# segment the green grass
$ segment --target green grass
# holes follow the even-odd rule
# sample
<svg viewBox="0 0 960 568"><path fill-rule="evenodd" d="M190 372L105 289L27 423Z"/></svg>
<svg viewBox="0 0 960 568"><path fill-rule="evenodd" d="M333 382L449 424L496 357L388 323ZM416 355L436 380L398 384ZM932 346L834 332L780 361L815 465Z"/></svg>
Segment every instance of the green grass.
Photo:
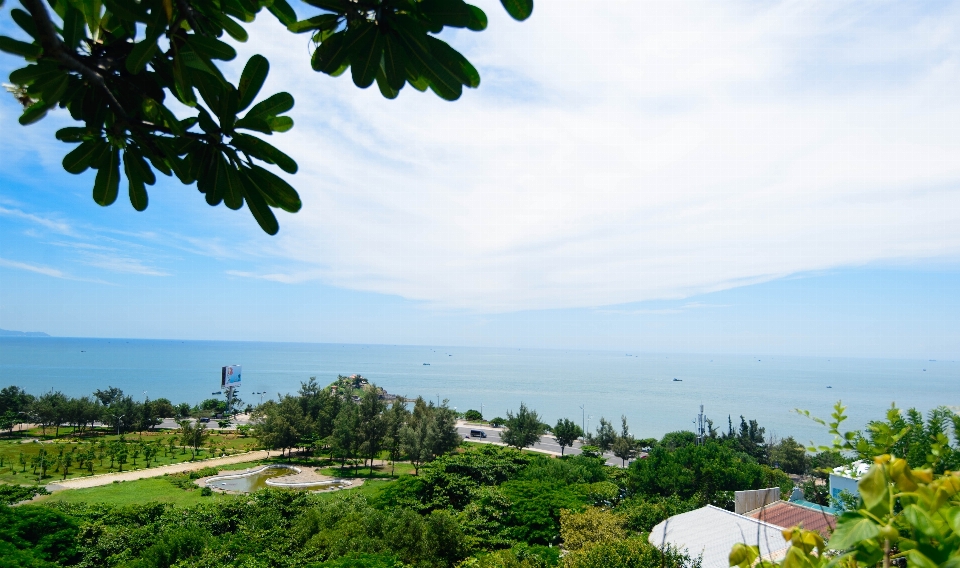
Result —
<svg viewBox="0 0 960 568"><path fill-rule="evenodd" d="M97 487L61 491L41 498L36 502L51 503L59 502L70 503L103 503L113 505L142 504L149 502L171 503L177 506L189 506L204 502L232 499L236 496L215 493L210 496L201 496L200 490L184 490L173 485L167 477L162 477L115 483Z"/></svg>
<svg viewBox="0 0 960 568"><path fill-rule="evenodd" d="M334 477L342 477L372 479L392 479L404 475L410 475L414 473L414 468L412 464L404 462L397 462L394 469L388 463L382 468L375 467L371 475L369 468L359 466L356 470L350 466L342 469L338 465L334 466L318 467L316 470L318 474ZM323 461L329 463L328 459ZM391 475L392 470L395 472Z"/></svg>

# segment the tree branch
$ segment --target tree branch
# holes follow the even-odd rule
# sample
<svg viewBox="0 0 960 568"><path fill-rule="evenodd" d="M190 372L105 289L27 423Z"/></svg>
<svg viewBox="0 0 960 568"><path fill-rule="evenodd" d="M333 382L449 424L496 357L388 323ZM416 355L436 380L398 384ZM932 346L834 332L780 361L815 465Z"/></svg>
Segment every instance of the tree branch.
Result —
<svg viewBox="0 0 960 568"><path fill-rule="evenodd" d="M79 73L86 80L103 91L119 116L126 121L129 121L129 117L112 92L108 87L103 76L96 70L86 65L76 57L75 53L66 47L59 37L42 0L21 0L22 4L30 14L37 29L39 39L44 55L56 61L69 70Z"/></svg>
<svg viewBox="0 0 960 568"><path fill-rule="evenodd" d="M195 13L193 9L188 2L188 0L176 0L178 9L182 12L183 16L187 21L194 32L200 34L202 33L196 20Z"/></svg>

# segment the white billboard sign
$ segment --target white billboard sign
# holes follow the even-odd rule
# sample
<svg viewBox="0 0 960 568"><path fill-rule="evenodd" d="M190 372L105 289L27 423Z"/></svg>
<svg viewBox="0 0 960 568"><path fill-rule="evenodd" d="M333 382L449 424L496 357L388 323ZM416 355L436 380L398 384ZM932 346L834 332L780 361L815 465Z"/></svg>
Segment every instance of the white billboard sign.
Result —
<svg viewBox="0 0 960 568"><path fill-rule="evenodd" d="M222 366L221 388L231 387L239 387L241 383L241 365Z"/></svg>

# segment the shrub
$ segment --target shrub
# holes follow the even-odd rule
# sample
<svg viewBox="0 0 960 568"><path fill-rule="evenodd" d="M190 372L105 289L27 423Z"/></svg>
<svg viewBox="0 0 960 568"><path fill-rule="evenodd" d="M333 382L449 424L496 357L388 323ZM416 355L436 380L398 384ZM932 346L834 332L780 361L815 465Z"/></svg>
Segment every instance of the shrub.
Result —
<svg viewBox="0 0 960 568"><path fill-rule="evenodd" d="M482 413L474 409L469 409L464 414L464 419L471 421L479 421L483 420Z"/></svg>
<svg viewBox="0 0 960 568"><path fill-rule="evenodd" d="M210 487L205 486L203 486L200 492L201 496L211 496L213 493Z"/></svg>

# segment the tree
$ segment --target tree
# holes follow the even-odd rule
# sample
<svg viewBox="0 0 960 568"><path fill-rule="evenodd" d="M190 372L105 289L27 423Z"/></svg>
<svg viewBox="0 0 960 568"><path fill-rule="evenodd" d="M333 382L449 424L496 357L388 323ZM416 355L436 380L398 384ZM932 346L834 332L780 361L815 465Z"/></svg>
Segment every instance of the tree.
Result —
<svg viewBox="0 0 960 568"><path fill-rule="evenodd" d="M580 426L570 419L565 418L559 420L553 429L553 433L556 441L561 447L561 455L564 454L565 447L571 447L575 441L583 436L583 432Z"/></svg>
<svg viewBox="0 0 960 568"><path fill-rule="evenodd" d="M468 409L464 414L464 419L470 421L478 422L483 420L483 416L482 416L481 412L474 409Z"/></svg>
<svg viewBox="0 0 960 568"><path fill-rule="evenodd" d="M637 443L633 436L630 434L626 416L622 415L621 420L622 426L620 435L616 437L611 447L615 456L621 458L624 466L626 466L626 461L636 456L637 450Z"/></svg>
<svg viewBox="0 0 960 568"><path fill-rule="evenodd" d="M601 417L599 426L597 428L596 436L591 438L590 442L594 445L598 446L601 450L605 452L610 450L616 438L616 433L612 426L612 424L603 417Z"/></svg>
<svg viewBox="0 0 960 568"><path fill-rule="evenodd" d="M511 411L507 411L507 417L504 423L505 430L501 435L501 440L508 445L521 449L534 445L546 431L537 412L528 409L525 404L521 402L520 409L515 416Z"/></svg>
<svg viewBox="0 0 960 568"><path fill-rule="evenodd" d="M265 7L293 33L310 33L315 47L310 60L313 69L335 77L350 69L354 84L365 89L375 81L384 97L395 98L407 82L420 92L429 88L446 101L458 99L464 87L479 87L479 72L459 53L438 37L445 27L482 30L488 25L485 13L461 0L434 0L427 2L312 0L306 3L323 11L301 22L286 0L249 0L227 4L194 0L143 0L135 3L110 0L88 4L54 1L52 15L41 0L20 0L26 11L13 9L13 20L26 32L28 42L0 36L0 49L24 58L30 64L10 74L16 96L25 108L19 120L24 126L40 120L54 107L66 108L80 125L59 130L56 138L79 146L64 156L63 168L76 175L90 168L97 170L93 191L94 202L106 207L117 199L122 165L132 206L142 212L148 205L146 186L156 183L156 172L176 177L185 185L196 183L210 205L224 204L238 210L245 202L264 232L275 234L279 227L271 207L295 213L301 205L298 193L284 180L262 166L275 165L290 175L297 172L297 162L252 132L269 135L290 130L294 121L287 115L295 103L289 93L277 93L255 104L270 67L265 57L256 54L248 60L236 85L225 79L218 62L235 59L235 49L219 39L225 33L237 41L247 40L246 26ZM512 17L521 20L530 16L534 0L501 0Z"/></svg>
<svg viewBox="0 0 960 568"><path fill-rule="evenodd" d="M403 397L398 397L391 405L385 416L387 427L385 439L385 444L391 460L392 469L390 474L394 473L395 462L400 458L403 445L403 441L401 436L401 432L410 414L406 409Z"/></svg>
<svg viewBox="0 0 960 568"><path fill-rule="evenodd" d="M341 409L335 421L332 436L332 445L333 452L341 458L341 467L344 465L347 458L353 458L358 445L357 438L357 432L359 428L359 414L356 405L347 402Z"/></svg>
<svg viewBox="0 0 960 568"><path fill-rule="evenodd" d="M261 406L254 412L252 417L255 423L254 434L265 448L285 450L300 446L303 439L310 431L310 421L304 416L302 408L298 399L288 395L284 395L279 402L271 401Z"/></svg>
<svg viewBox="0 0 960 568"><path fill-rule="evenodd" d="M806 454L805 447L799 443L792 437L787 437L769 449L769 458L770 464L781 469L787 473L798 474L806 473L808 460Z"/></svg>
<svg viewBox="0 0 960 568"><path fill-rule="evenodd" d="M358 445L358 449L365 460L370 459L370 473L372 474L374 460L383 447L388 425L383 415L386 409L386 405L380 398L376 388L364 391L358 408L359 412Z"/></svg>

